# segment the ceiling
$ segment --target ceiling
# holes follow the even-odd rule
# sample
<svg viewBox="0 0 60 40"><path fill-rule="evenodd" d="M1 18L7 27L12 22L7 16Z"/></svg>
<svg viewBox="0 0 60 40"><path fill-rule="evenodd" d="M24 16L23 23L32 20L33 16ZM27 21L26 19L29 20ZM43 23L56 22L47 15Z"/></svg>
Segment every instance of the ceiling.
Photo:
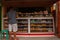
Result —
<svg viewBox="0 0 60 40"><path fill-rule="evenodd" d="M58 0L3 0L2 4L3 2L3 6L7 6L10 7L8 6L20 7L46 7L50 6Z"/></svg>

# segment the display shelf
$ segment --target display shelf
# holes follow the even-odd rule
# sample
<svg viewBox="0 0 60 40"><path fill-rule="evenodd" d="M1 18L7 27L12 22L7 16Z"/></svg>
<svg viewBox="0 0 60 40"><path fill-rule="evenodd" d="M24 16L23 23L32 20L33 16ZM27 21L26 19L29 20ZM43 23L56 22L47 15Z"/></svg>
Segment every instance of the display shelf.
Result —
<svg viewBox="0 0 60 40"><path fill-rule="evenodd" d="M51 16L47 17L22 17L21 18L19 17L15 19L53 19L53 17L49 17ZM2 18L5 19L9 19L6 17Z"/></svg>
<svg viewBox="0 0 60 40"><path fill-rule="evenodd" d="M52 22L30 22L33 23L44 23L48 24L49 23L54 23Z"/></svg>
<svg viewBox="0 0 60 40"><path fill-rule="evenodd" d="M24 32L24 31L27 31L28 32L28 30L30 29L30 34L31 32L53 32L52 30L53 30L53 26L54 24L53 24L53 17L34 17L33 19L32 17L29 18L28 16L27 18L17 18L17 21L18 21L18 27L19 28L18 31L21 31L22 32L22 31ZM5 24L6 24L5 27L7 27L8 26L8 23L7 20L6 20L7 18L4 18L5 21L4 20ZM30 20L29 22L28 20ZM28 27L28 26L30 26ZM29 27L30 27L30 28ZM28 28L29 28L29 29Z"/></svg>
<svg viewBox="0 0 60 40"><path fill-rule="evenodd" d="M41 33L49 33L50 31L50 33L54 32L54 19L52 15L53 14L45 14L37 12L30 13L26 13L16 12L18 14L16 19L17 21L18 26L16 27L18 27L18 31L16 32L25 33L29 33L27 34L31 33L29 34L34 33L38 33L36 34ZM8 28L8 17L7 16L3 18L4 22L4 27L7 28Z"/></svg>
<svg viewBox="0 0 60 40"><path fill-rule="evenodd" d="M43 19L30 19L30 28L31 26L30 31L33 32L53 32L53 19L49 19L45 18L47 19L41 18Z"/></svg>
<svg viewBox="0 0 60 40"><path fill-rule="evenodd" d="M18 17L50 17L54 16L50 13L49 15L48 12L44 11L40 11L38 12L37 12L25 13L17 12L18 14L17 18Z"/></svg>
<svg viewBox="0 0 60 40"><path fill-rule="evenodd" d="M31 23L31 26L52 26L54 24L39 24Z"/></svg>
<svg viewBox="0 0 60 40"><path fill-rule="evenodd" d="M28 28L18 28L18 32L22 33L20 32L24 33L22 32L26 33L24 32L28 33Z"/></svg>

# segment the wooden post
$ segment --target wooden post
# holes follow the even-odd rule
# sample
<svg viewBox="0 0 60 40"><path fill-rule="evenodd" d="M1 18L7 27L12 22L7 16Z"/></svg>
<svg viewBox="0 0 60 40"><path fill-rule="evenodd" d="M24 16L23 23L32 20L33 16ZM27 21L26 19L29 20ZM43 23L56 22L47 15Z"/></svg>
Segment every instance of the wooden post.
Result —
<svg viewBox="0 0 60 40"><path fill-rule="evenodd" d="M4 6L2 6L2 31L4 28L4 15L6 15L6 7Z"/></svg>
<svg viewBox="0 0 60 40"><path fill-rule="evenodd" d="M57 2L57 9L58 7L57 16L57 36L60 37L60 0L58 1Z"/></svg>

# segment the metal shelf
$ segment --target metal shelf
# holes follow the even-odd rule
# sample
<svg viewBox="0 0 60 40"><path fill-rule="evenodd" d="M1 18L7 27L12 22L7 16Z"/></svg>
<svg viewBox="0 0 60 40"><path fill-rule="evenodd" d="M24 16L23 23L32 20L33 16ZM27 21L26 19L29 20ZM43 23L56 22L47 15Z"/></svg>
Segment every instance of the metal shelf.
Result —
<svg viewBox="0 0 60 40"><path fill-rule="evenodd" d="M45 33L49 33L49 32L52 33L53 31L49 31L50 29L49 29L51 27L52 29L51 30L55 30L53 28L54 27L54 21L53 21L53 17L25 17L26 18L22 17L22 18L19 17L18 18L16 18L18 22L17 23L18 23L18 27L20 26L20 28L18 28L18 31L21 31L23 33L24 31L28 33L35 33L36 32L38 34L38 33L44 33L45 34ZM42 20L42 21L32 21L31 19L33 19L34 20L37 19L37 20ZM46 28L46 31L45 32L43 31L43 32L41 32L41 30L45 30L44 28ZM49 20L49 21L43 21L44 20L46 19ZM4 20L8 18L3 18ZM46 28L47 25L49 28ZM38 27L36 29L34 27ZM50 18L52 21L50 21ZM5 26L8 26L8 25L5 25ZM37 30L34 32L34 30ZM5 21L7 23L7 21ZM25 24L27 24L26 26ZM42 19L44 19L42 20ZM51 23L53 23L51 24ZM38 24L36 25L36 24ZM41 28L41 27L43 27ZM39 31L37 32L37 31ZM27 20L26 19L27 19ZM19 20L19 21L18 21ZM33 24L33 25L32 24ZM32 31L33 30L33 31ZM32 32L31 31L32 31ZM47 31L47 32L46 32Z"/></svg>
<svg viewBox="0 0 60 40"><path fill-rule="evenodd" d="M20 18L21 17L15 19L53 19L53 17L22 17ZM2 19L6 19L8 18L4 18Z"/></svg>
<svg viewBox="0 0 60 40"><path fill-rule="evenodd" d="M30 22L33 23L54 23L52 22Z"/></svg>

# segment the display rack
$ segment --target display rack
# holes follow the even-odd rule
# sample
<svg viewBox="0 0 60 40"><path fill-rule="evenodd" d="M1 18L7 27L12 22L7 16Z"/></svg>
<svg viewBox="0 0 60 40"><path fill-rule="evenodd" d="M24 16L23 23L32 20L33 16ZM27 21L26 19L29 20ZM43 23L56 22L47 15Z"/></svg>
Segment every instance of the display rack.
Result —
<svg viewBox="0 0 60 40"><path fill-rule="evenodd" d="M50 34L54 33L54 19L52 15L52 14L47 15L49 14L46 15L48 16L41 15L43 16L40 16L41 14L34 15L36 14L32 15L34 13L24 13L26 14L18 12L16 13L18 14L16 20L17 18L18 24L17 22L18 26L17 25L18 29L18 32L22 33L26 33L39 34ZM6 20L8 20L6 16L4 19L3 17L4 23L4 28L8 28L8 21ZM30 15L30 16L29 17L29 15ZM38 17L38 15L39 15L39 16Z"/></svg>

